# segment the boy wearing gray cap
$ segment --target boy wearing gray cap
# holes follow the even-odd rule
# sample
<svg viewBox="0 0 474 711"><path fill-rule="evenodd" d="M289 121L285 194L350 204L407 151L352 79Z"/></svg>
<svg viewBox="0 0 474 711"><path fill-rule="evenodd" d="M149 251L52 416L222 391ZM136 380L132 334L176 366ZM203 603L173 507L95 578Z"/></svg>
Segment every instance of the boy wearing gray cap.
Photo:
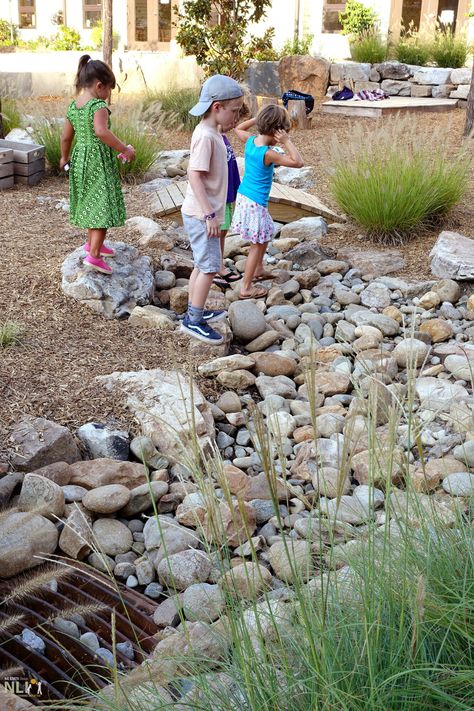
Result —
<svg viewBox="0 0 474 711"><path fill-rule="evenodd" d="M191 245L195 267L189 281L189 305L180 330L202 341L212 344L220 344L223 340L222 336L211 327L210 323L226 318L226 311L203 310L213 280L221 267L220 226L224 219L227 191L227 150L217 126L221 125L224 132L236 126L243 103L243 91L238 82L226 76L216 75L206 80L202 87L198 103L189 111L191 115L204 117L193 132L188 170L188 186L182 208L183 223Z"/></svg>

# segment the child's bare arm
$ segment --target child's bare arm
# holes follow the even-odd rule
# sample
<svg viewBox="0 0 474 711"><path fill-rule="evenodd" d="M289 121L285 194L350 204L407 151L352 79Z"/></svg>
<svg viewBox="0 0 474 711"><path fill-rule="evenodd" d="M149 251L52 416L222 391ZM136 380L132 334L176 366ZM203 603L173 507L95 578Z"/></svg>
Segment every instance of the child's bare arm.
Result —
<svg viewBox="0 0 474 711"><path fill-rule="evenodd" d="M279 143L283 145L288 153L286 154L282 154L272 150L268 150L265 155L265 165L273 164L278 166L282 166L296 168L300 168L304 166L304 162L299 152L295 146L291 141L285 130L275 132L275 137Z"/></svg>
<svg viewBox="0 0 474 711"><path fill-rule="evenodd" d="M202 210L205 215L211 214L214 211L210 204L203 181L203 171L188 169L188 176L189 182L194 194L197 199ZM206 219L206 224L208 237L220 237L220 225L217 218Z"/></svg>
<svg viewBox="0 0 474 711"><path fill-rule="evenodd" d="M60 167L62 170L69 160L71 147L74 136L74 129L72 125L68 119L65 119L64 127L61 138L61 152Z"/></svg>
<svg viewBox="0 0 474 711"><path fill-rule="evenodd" d="M256 118L252 118L238 124L234 129L234 132L241 141L245 142L253 135L248 129L256 125Z"/></svg>
<svg viewBox="0 0 474 711"><path fill-rule="evenodd" d="M94 114L94 130L98 138L104 143L113 149L121 153L123 153L127 160L135 160L135 150L130 146L126 146L108 127L108 112L106 108L102 108L97 110Z"/></svg>

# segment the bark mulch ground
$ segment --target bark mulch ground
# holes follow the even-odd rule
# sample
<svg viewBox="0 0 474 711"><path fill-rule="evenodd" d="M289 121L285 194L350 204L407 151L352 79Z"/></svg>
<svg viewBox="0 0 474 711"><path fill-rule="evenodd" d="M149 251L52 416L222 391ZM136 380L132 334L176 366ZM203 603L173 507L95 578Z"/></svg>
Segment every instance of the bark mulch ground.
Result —
<svg viewBox="0 0 474 711"><path fill-rule="evenodd" d="M189 366L188 339L178 334L161 335L149 330L131 328L127 321L109 321L97 316L87 308L66 297L61 290L61 265L66 256L84 241L84 231L69 225L67 213L54 207L55 201L68 196L68 186L65 177L49 177L36 187L17 186L11 190L0 193L0 217L2 248L0 262L0 323L10 320L22 324L23 335L19 344L0 350L0 459L6 459L8 431L22 413L45 417L73 429L89 421L101 421L137 432L137 424L123 406L119 397L97 386L94 381L95 376L118 371ZM345 142L351 140L351 122L348 118L328 116L317 113L311 132L295 132L294 139L307 164L314 166L316 181L314 193L335 209L328 193L326 172L321 149L335 134L343 150ZM440 231L436 229L422 233L402 249L408 266L398 275L413 278L430 277L428 254ZM474 237L474 187L471 183L467 196L441 226ZM461 141L464 112L458 110L452 115L427 115L416 119L429 131L441 122L446 126L445 139L454 149ZM324 242L332 247L355 245L362 249L372 246L360 228L350 223L342 234L331 233ZM125 186L125 197L128 217L140 215L151 217L148 196L135 186ZM171 131L161 137L167 149L188 147L190 133ZM110 240L130 239L124 228L110 231ZM37 197L51 197L53 201L38 203ZM147 251L157 265L160 255ZM215 386L201 383L208 393Z"/></svg>

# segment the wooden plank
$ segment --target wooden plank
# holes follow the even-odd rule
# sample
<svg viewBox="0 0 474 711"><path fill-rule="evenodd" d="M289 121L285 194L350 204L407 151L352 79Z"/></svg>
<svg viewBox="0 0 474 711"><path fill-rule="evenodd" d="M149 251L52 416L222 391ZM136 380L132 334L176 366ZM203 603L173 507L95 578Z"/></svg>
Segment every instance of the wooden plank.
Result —
<svg viewBox="0 0 474 711"><path fill-rule="evenodd" d="M159 193L165 214L172 212L176 209L176 207L166 188L163 188Z"/></svg>
<svg viewBox="0 0 474 711"><path fill-rule="evenodd" d="M175 185L181 193L184 201L186 194L188 182L189 181L186 180L182 181L176 181Z"/></svg>
<svg viewBox="0 0 474 711"><path fill-rule="evenodd" d="M419 98L409 97L391 97L390 99L372 102L364 100L350 100L342 102L337 102L331 101L324 103L321 107L322 112L347 116L376 118L400 112L444 112L452 110L457 107L457 99L451 99Z"/></svg>
<svg viewBox="0 0 474 711"><path fill-rule="evenodd" d="M14 158L12 149L0 149L0 164L8 163L13 162Z"/></svg>
<svg viewBox="0 0 474 711"><path fill-rule="evenodd" d="M8 177L14 175L14 164L15 163L12 162L8 163L0 163L0 178L3 178Z"/></svg>
<svg viewBox="0 0 474 711"><path fill-rule="evenodd" d="M15 174L14 178L14 182L17 183L24 184L29 186L33 186L40 182L42 178L46 175L44 170L43 170L31 175L26 176Z"/></svg>
<svg viewBox="0 0 474 711"><path fill-rule="evenodd" d="M0 190L7 189L13 187L14 185L15 180L13 175L10 176L2 178L0 178Z"/></svg>
<svg viewBox="0 0 474 711"><path fill-rule="evenodd" d="M180 210L183 202L183 196L178 187L176 183L173 183L169 185L168 184L167 189L168 193L176 208Z"/></svg>
<svg viewBox="0 0 474 711"><path fill-rule="evenodd" d="M24 176L32 175L40 171L45 171L45 161L44 157L29 163L14 163L14 171L15 175L19 175Z"/></svg>
<svg viewBox="0 0 474 711"><path fill-rule="evenodd" d="M32 162L45 156L45 147L37 144L32 144L9 141L5 139L0 139L0 149L9 149L13 150L14 158L14 162L28 163Z"/></svg>

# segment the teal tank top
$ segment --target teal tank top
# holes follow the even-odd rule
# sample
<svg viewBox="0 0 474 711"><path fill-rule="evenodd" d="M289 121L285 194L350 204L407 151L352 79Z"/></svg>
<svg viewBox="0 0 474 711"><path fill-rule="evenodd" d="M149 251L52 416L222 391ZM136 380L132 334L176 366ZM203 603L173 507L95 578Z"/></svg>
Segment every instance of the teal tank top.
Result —
<svg viewBox="0 0 474 711"><path fill-rule="evenodd" d="M238 192L255 202L265 207L267 206L273 178L274 168L273 162L269 166L265 166L264 159L269 146L255 146L255 136L251 136L246 142L244 155L245 161L245 169L244 176L240 185Z"/></svg>

